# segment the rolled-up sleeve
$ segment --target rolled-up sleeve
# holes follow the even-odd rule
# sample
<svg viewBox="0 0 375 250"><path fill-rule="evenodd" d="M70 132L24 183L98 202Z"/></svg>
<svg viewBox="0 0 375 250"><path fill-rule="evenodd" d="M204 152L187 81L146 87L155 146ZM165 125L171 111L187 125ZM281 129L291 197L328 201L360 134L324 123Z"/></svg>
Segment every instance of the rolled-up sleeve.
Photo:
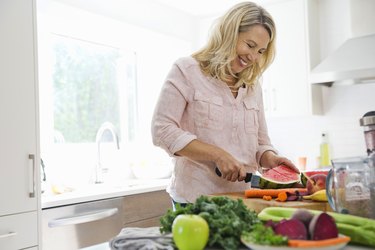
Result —
<svg viewBox="0 0 375 250"><path fill-rule="evenodd" d="M277 153L276 149L272 146L270 139L268 135L268 131L265 116L263 100L262 91L260 84L256 87L258 88L257 93L257 100L259 108L258 120L259 124L258 137L258 147L256 155L256 159L259 167L260 165L260 160L264 152L269 151L273 151L276 155Z"/></svg>
<svg viewBox="0 0 375 250"><path fill-rule="evenodd" d="M171 156L175 156L174 153L182 149L193 140L197 138L195 135L187 131L183 130L181 123L182 117L189 99L189 96L193 95L194 91L188 84L187 80L183 73L179 68L175 63L169 73L160 93L158 101L154 111L151 127L152 138L154 145L162 148Z"/></svg>

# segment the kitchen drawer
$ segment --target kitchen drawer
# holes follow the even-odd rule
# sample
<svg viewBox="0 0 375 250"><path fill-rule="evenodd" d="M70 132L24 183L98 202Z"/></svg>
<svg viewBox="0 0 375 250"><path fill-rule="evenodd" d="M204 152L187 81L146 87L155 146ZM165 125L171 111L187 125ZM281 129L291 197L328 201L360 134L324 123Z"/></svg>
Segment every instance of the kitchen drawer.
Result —
<svg viewBox="0 0 375 250"><path fill-rule="evenodd" d="M76 204L46 209L42 209L42 250L68 250L79 249L90 246L109 241L119 233L124 225L121 214L123 211L123 197Z"/></svg>
<svg viewBox="0 0 375 250"><path fill-rule="evenodd" d="M160 217L166 213L168 209L172 209L172 205L170 195L164 190L158 191L145 193L132 195L124 197L124 218L125 226L138 227L143 227L160 226Z"/></svg>
<svg viewBox="0 0 375 250"><path fill-rule="evenodd" d="M0 217L0 249L9 250L23 249L37 246L38 244L37 227L38 229L37 216L37 211L19 214Z"/></svg>

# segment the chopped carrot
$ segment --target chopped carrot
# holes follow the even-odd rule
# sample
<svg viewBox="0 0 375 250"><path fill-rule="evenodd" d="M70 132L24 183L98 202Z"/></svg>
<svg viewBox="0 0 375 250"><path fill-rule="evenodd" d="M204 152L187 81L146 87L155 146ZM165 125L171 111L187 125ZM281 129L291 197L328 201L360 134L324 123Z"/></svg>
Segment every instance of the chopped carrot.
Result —
<svg viewBox="0 0 375 250"><path fill-rule="evenodd" d="M288 201L287 200L288 197L287 192L283 191L285 192L281 192L277 195L279 196L274 200L282 202Z"/></svg>
<svg viewBox="0 0 375 250"><path fill-rule="evenodd" d="M263 200L269 201L272 200L272 196L266 195L264 195L263 198Z"/></svg>
<svg viewBox="0 0 375 250"><path fill-rule="evenodd" d="M292 239L288 240L288 245L291 247L321 247L325 246L334 245L342 243L346 243L350 241L350 237L346 236L340 236L336 238L327 239L323 240L298 240Z"/></svg>
<svg viewBox="0 0 375 250"><path fill-rule="evenodd" d="M274 198L278 197L278 194L281 192L287 192L293 194L294 194L297 192L302 193L306 193L308 189L304 188L286 188L284 189L249 189L245 190L245 197L248 198L263 198L264 195L270 196Z"/></svg>

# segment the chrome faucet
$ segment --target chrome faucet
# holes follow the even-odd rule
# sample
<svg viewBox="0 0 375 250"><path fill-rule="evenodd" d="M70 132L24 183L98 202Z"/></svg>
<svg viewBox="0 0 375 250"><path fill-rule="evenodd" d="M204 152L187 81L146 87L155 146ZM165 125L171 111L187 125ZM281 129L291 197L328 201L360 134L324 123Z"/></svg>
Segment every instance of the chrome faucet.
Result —
<svg viewBox="0 0 375 250"><path fill-rule="evenodd" d="M101 158L101 152L100 148L101 140L103 136L104 132L108 130L112 135L113 141L115 144L117 149L120 149L119 144L118 136L116 132L115 128L113 124L109 122L104 122L99 129L96 135L97 153L97 158L95 184L103 183L103 173L109 170L102 167Z"/></svg>

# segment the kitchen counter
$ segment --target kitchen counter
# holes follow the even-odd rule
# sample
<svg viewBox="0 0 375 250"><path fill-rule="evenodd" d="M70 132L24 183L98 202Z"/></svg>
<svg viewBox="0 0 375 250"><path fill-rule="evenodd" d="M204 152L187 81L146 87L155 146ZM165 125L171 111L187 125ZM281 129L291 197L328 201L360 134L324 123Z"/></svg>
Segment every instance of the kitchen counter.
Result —
<svg viewBox="0 0 375 250"><path fill-rule="evenodd" d="M165 190L169 182L169 179L133 179L124 181L124 184L119 185L105 184L93 184L81 187L74 190L73 191L55 195L51 194L50 195L44 194L42 196L42 209L86 202L125 196L156 191Z"/></svg>

